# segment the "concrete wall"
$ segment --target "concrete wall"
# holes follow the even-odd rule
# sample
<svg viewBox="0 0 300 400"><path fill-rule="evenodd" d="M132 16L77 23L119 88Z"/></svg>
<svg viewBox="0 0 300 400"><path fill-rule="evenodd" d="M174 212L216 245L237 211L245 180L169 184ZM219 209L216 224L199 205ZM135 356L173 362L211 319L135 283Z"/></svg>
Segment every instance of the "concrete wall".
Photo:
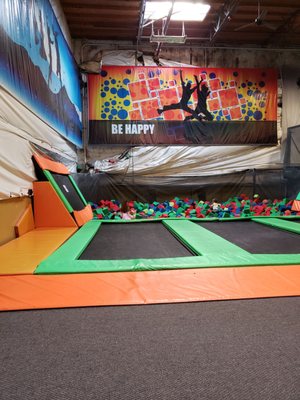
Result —
<svg viewBox="0 0 300 400"><path fill-rule="evenodd" d="M300 62L300 49L273 49L267 48L255 49L250 48L246 49L238 48L220 48L214 47L210 48L196 47L198 46L188 47L162 47L160 58L167 59L187 64L192 64L196 66L206 67L249 68L272 67L280 69L285 66L294 67L298 67ZM79 40L75 40L73 48L76 60L80 63L94 59L97 54L101 51L112 50L136 50L136 46L126 42L87 41ZM150 47L150 45L146 45L139 48L145 55L149 55L154 54L155 47Z"/></svg>

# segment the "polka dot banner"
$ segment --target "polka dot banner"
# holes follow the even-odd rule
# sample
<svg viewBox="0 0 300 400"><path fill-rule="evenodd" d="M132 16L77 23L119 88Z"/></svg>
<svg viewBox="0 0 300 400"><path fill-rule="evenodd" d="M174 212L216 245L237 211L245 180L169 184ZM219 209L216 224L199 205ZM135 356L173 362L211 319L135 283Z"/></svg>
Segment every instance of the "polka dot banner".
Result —
<svg viewBox="0 0 300 400"><path fill-rule="evenodd" d="M277 116L277 72L273 69L259 69L183 68L180 73L179 68L159 67L136 67L104 66L99 75L90 75L88 80L89 86L89 118L95 120L131 120L131 116L139 115L141 120L168 120L172 117L176 120L197 119L197 115L202 114L202 120L226 121L231 120L258 121L275 121ZM150 108L157 105L157 109Z"/></svg>
<svg viewBox="0 0 300 400"><path fill-rule="evenodd" d="M277 144L277 87L278 73L275 69L201 68L149 67L103 66L100 74L88 75L89 125L89 144L127 144L131 145L142 144L197 144L201 145L232 144Z"/></svg>

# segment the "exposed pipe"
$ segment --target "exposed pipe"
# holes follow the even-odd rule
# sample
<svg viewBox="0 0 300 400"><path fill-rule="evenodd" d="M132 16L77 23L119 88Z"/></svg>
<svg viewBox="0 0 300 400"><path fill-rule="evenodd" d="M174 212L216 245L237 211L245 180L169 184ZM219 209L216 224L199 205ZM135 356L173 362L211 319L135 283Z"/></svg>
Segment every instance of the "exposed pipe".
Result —
<svg viewBox="0 0 300 400"><path fill-rule="evenodd" d="M167 32L173 11L175 0L172 0L172 4L168 14L167 18L165 22L163 20L163 28L162 33L164 36ZM158 63L159 61L159 55L161 50L162 44L163 43L158 43L156 50L153 57L154 61Z"/></svg>
<svg viewBox="0 0 300 400"><path fill-rule="evenodd" d="M292 48L281 48L253 47L234 47L210 46L202 45L204 46L198 45L192 45L193 49L194 48L209 49L231 50L251 50L272 51L295 51L300 52L300 47ZM187 37L188 40L192 40L205 41L209 40L208 38L194 37ZM178 44L169 44L171 43L167 44L168 47L178 47ZM150 40L150 36L142 36L141 39L146 39ZM186 44L182 46L185 47L190 47L191 45L190 44Z"/></svg>
<svg viewBox="0 0 300 400"><path fill-rule="evenodd" d="M222 27L228 23L232 15L238 6L239 4L239 0L226 0L220 10L218 14L217 22L216 23L210 38L210 42L213 43L218 33L220 33Z"/></svg>
<svg viewBox="0 0 300 400"><path fill-rule="evenodd" d="M137 39L137 43L136 48L138 53L139 48L138 50L140 39L142 34L144 18L146 4L146 0L142 0L140 15L139 25Z"/></svg>

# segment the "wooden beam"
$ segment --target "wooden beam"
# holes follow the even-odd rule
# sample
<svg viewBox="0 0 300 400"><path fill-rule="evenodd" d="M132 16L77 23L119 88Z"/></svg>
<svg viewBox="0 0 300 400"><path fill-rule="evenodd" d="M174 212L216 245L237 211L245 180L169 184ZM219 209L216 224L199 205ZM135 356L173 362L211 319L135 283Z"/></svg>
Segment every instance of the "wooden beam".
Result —
<svg viewBox="0 0 300 400"><path fill-rule="evenodd" d="M68 7L64 7L64 12L66 16L71 15L80 15L84 18L86 16L92 15L96 15L101 18L103 16L115 16L119 17L122 16L126 18L128 16L134 16L138 17L139 15L139 10L137 9L131 10L127 9L121 10L117 8L116 9L108 8L101 9L92 7L93 8L88 8L86 7L82 8Z"/></svg>

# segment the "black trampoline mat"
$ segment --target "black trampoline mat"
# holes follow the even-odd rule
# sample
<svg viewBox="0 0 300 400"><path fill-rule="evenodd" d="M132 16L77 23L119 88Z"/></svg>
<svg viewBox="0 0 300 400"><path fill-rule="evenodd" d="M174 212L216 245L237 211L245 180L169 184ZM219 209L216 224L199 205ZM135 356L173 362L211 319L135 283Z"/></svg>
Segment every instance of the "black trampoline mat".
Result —
<svg viewBox="0 0 300 400"><path fill-rule="evenodd" d="M53 178L70 204L74 210L79 211L85 208L85 205L82 200L70 179L69 180L69 175L65 175L53 173L51 173Z"/></svg>
<svg viewBox="0 0 300 400"><path fill-rule="evenodd" d="M196 223L247 251L254 254L295 254L300 253L300 235L290 232L274 228L258 223L251 221L232 221L228 222L220 222Z"/></svg>
<svg viewBox="0 0 300 400"><path fill-rule="evenodd" d="M142 258L146 259L163 258L188 257L193 255L177 238L173 236L161 222L145 223L129 223L107 224L103 223L98 231L79 259L84 260L108 260L137 259Z"/></svg>

